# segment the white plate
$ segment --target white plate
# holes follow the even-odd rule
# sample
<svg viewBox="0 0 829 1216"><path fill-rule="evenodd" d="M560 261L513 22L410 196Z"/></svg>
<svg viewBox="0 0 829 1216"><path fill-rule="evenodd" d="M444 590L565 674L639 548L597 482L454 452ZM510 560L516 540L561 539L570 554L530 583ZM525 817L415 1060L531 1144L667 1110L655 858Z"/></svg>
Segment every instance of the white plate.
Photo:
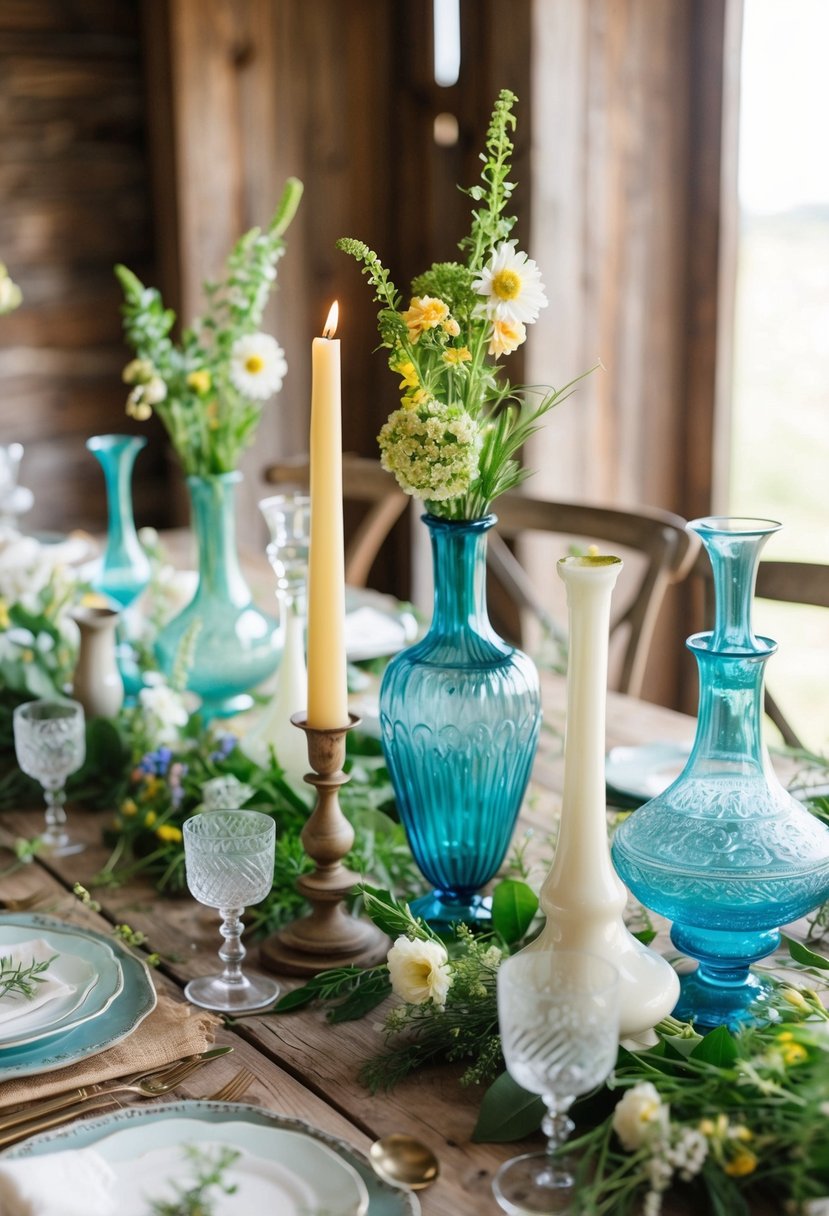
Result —
<svg viewBox="0 0 829 1216"><path fill-rule="evenodd" d="M646 745L626 747L622 746L611 749L606 758L605 775L607 785L613 790L632 799L638 799L644 803L664 791L677 778L684 767L691 750L690 744L679 744L671 742L658 742Z"/></svg>
<svg viewBox="0 0 829 1216"><path fill-rule="evenodd" d="M68 926L52 918L34 913L21 913L2 918L1 923L35 928L39 936L44 936L44 930L74 934L101 944L111 949L122 973L123 988L100 1015L88 1018L71 1029L24 1046L5 1049L0 1053L0 1084L15 1077L34 1075L59 1070L78 1060L90 1057L114 1045L130 1035L156 1006L157 995L146 964L125 948L95 932ZM96 993L98 985L91 990L90 997Z"/></svg>
<svg viewBox="0 0 829 1216"><path fill-rule="evenodd" d="M269 1160L274 1156L270 1149L286 1131L297 1132L328 1148L363 1180L369 1199L367 1216L420 1216L420 1206L414 1192L393 1185L377 1177L366 1158L345 1141L318 1130L300 1120L287 1118L261 1108L244 1104L187 1101L130 1107L102 1116L77 1120L69 1126L44 1133L0 1153L1 1158L18 1159L43 1156L68 1149L93 1148L97 1151L114 1132L123 1129L132 1129L137 1133L154 1127L169 1128L183 1121L197 1123L199 1144L211 1133L214 1143L226 1143L229 1138L223 1129L231 1125L238 1130L232 1135L235 1143L239 1138L239 1125L244 1146L255 1155ZM268 1207L260 1216L278 1216L278 1212Z"/></svg>
<svg viewBox="0 0 829 1216"><path fill-rule="evenodd" d="M284 1216L304 1216L317 1211L329 1216L363 1216L368 1207L368 1191L356 1171L325 1145L301 1132L285 1129L263 1130L238 1121L209 1126L198 1120L182 1118L146 1126L126 1128L102 1139L95 1147L116 1172L115 1206L120 1216L145 1216L151 1200L174 1198L171 1179L181 1184L193 1176L183 1147L226 1146L243 1154L226 1172L227 1181L237 1186L236 1192L216 1199L215 1216L249 1216L256 1212L272 1212Z"/></svg>
<svg viewBox="0 0 829 1216"><path fill-rule="evenodd" d="M54 922L47 927L0 921L0 951L28 940L43 939L58 957L50 967L50 974L74 986L74 991L35 1009L31 1015L17 1018L0 1031L0 1064L4 1051L36 1043L56 1035L63 1034L105 1013L123 988L124 980L122 968L113 950L106 942L90 937L82 930L69 926L56 926Z"/></svg>

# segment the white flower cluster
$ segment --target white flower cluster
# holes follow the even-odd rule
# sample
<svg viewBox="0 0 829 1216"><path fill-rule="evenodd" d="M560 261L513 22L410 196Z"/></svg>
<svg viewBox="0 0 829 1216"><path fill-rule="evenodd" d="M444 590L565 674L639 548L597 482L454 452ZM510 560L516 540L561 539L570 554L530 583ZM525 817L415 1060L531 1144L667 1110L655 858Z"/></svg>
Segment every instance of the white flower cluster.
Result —
<svg viewBox="0 0 829 1216"><path fill-rule="evenodd" d="M234 386L243 396L255 400L265 400L280 390L288 369L284 351L274 337L265 333L258 332L245 335L236 340L231 350L229 373L230 379Z"/></svg>
<svg viewBox="0 0 829 1216"><path fill-rule="evenodd" d="M169 687L159 673L147 673L144 678L146 686L139 692L138 699L142 714L142 720L149 744L153 747L172 745L178 741L181 729L187 724L189 715L182 696Z"/></svg>
<svg viewBox="0 0 829 1216"><path fill-rule="evenodd" d="M152 414L152 407L164 401L167 396L167 387L151 360L143 358L137 358L130 361L122 371L122 382L132 386L127 398L126 413L139 421L146 421Z"/></svg>
<svg viewBox="0 0 829 1216"><path fill-rule="evenodd" d="M406 493L428 501L445 501L463 494L476 476L481 440L480 430L473 418L459 406L448 406L432 401L411 408L403 407L393 412L378 435L383 468L395 475L401 487Z"/></svg>
<svg viewBox="0 0 829 1216"><path fill-rule="evenodd" d="M394 943L388 952L387 961L393 992L408 1004L420 1005L430 1000L439 1008L443 1008L452 982L452 975L446 950L441 943L434 941L413 940L402 935Z"/></svg>
<svg viewBox="0 0 829 1216"><path fill-rule="evenodd" d="M673 1125L670 1120L670 1109L662 1100L654 1085L648 1082L638 1084L627 1091L615 1108L612 1126L624 1149L629 1152L636 1152L647 1147L649 1154L645 1168L650 1188L643 1203L643 1216L660 1216L663 1194L668 1190L675 1174L683 1181L688 1182L700 1172L708 1155L709 1141L703 1132L694 1128Z"/></svg>
<svg viewBox="0 0 829 1216"><path fill-rule="evenodd" d="M4 263L0 262L0 315L13 311L22 303L22 293L20 288L11 278Z"/></svg>

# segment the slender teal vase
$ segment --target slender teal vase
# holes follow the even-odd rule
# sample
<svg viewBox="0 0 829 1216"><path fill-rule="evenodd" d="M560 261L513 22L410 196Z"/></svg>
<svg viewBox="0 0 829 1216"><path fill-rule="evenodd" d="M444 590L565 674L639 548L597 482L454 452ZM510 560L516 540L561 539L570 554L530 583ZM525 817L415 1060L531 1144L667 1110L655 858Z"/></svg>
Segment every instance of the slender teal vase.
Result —
<svg viewBox="0 0 829 1216"><path fill-rule="evenodd" d="M188 661L186 687L201 698L204 717L227 716L251 707L253 700L248 691L272 674L278 662L277 622L254 605L250 591L239 567L235 533L235 488L243 476L237 472L187 477L192 523L197 543L199 580L193 600L159 632L155 651L162 670L170 675L178 661Z"/></svg>
<svg viewBox="0 0 829 1216"><path fill-rule="evenodd" d="M714 631L691 636L687 643L699 666L699 712L695 743L684 770L667 790L637 810L616 831L611 854L619 874L643 904L673 921L671 939L680 951L699 962L697 970L681 978L681 993L675 1014L704 1026L738 1025L766 1020L769 986L748 968L779 945L778 926L799 918L829 897L829 830L783 789L772 768L762 738L764 667L777 646L771 639L753 634L751 608L759 553L766 539L781 526L773 521L732 518L705 518L687 525L701 537L712 564L716 599Z"/></svg>
<svg viewBox="0 0 829 1216"><path fill-rule="evenodd" d="M424 639L391 659L379 693L382 742L400 814L415 861L435 890L411 904L415 913L436 924L485 921L490 907L479 891L495 876L508 850L533 763L542 718L538 674L532 660L494 633L486 608L486 535L496 516L468 521L450 521L426 515L423 519L430 531L434 569L434 612L430 629Z"/></svg>
<svg viewBox="0 0 829 1216"><path fill-rule="evenodd" d="M146 438L139 436L110 434L90 437L86 443L87 448L101 464L105 478L108 512L108 528L106 544L100 567L93 580L93 588L109 597L122 607L126 607L138 597L147 585L150 575L149 561L138 539L134 522L131 493L131 479L136 456L146 444Z"/></svg>

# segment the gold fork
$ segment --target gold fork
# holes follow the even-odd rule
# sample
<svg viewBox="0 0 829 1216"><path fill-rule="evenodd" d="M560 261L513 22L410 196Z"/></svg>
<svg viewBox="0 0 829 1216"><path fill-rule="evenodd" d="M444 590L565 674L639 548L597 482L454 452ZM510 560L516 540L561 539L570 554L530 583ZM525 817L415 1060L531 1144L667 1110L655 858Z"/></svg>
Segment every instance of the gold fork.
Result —
<svg viewBox="0 0 829 1216"><path fill-rule="evenodd" d="M9 1116L0 1129L0 1147L4 1147L20 1139L26 1138L73 1119L77 1114L84 1114L117 1102L117 1095L132 1093L148 1098L159 1097L171 1091L189 1075L211 1059L232 1049L228 1048L217 1048L203 1055L175 1065L160 1074L156 1073L149 1077L131 1084L119 1083L98 1091L74 1091L69 1097L63 1096L44 1103L37 1108L37 1114L32 1115L31 1108Z"/></svg>
<svg viewBox="0 0 829 1216"><path fill-rule="evenodd" d="M247 1069L241 1069L233 1078L217 1091L203 1100L232 1102L241 1098L256 1078L254 1073Z"/></svg>

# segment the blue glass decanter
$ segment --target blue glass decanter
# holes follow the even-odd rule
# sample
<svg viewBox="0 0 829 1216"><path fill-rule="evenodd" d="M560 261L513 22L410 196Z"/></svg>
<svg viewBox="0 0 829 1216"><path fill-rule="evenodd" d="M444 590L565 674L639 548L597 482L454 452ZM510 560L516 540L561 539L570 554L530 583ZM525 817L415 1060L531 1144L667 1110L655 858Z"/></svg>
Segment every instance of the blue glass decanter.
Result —
<svg viewBox="0 0 829 1216"><path fill-rule="evenodd" d="M235 490L243 474L236 472L187 477L193 529L197 540L199 581L192 601L161 630L156 641L156 654L161 668L168 676L186 655L187 688L201 697L203 717L228 716L249 708L254 702L248 691L274 673L279 657L277 621L257 608L239 565L236 541Z"/></svg>
<svg viewBox="0 0 829 1216"><path fill-rule="evenodd" d="M611 855L621 877L644 905L673 921L671 937L677 948L700 963L696 970L682 978L676 1016L707 1026L747 1024L764 1020L769 985L749 967L772 952L779 943L778 927L806 914L829 896L829 830L784 790L773 771L762 738L764 666L777 647L772 640L752 633L751 608L759 553L766 540L781 525L764 519L704 518L687 525L700 537L712 563L716 604L714 631L692 635L687 643L698 664L700 685L698 722L694 745L684 770L668 789L633 813L616 831Z"/></svg>
<svg viewBox="0 0 829 1216"><path fill-rule="evenodd" d="M105 478L108 512L108 528L106 544L100 567L92 581L95 589L109 597L122 607L126 607L134 601L147 585L150 575L150 563L138 539L134 522L131 493L131 478L136 457L146 444L146 438L139 436L109 434L90 437L85 445L101 464Z"/></svg>
<svg viewBox="0 0 829 1216"><path fill-rule="evenodd" d="M539 681L535 666L527 656L500 638L491 627L486 608L486 535L496 516L466 521L451 521L427 515L423 518L430 531L434 571L434 613L427 636L389 661L380 690L380 717L383 746L400 814L415 861L435 890L411 904L414 913L437 925L487 920L490 910L480 891L496 874L508 849L534 759L541 719Z"/></svg>

